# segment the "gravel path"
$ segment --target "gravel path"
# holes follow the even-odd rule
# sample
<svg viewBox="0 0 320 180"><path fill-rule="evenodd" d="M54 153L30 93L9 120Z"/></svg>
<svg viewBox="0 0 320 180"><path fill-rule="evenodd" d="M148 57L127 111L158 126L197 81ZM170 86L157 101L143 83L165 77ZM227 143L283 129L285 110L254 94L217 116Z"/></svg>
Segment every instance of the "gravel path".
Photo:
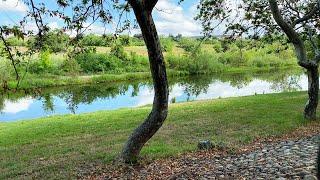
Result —
<svg viewBox="0 0 320 180"><path fill-rule="evenodd" d="M89 176L88 179L307 179L311 180L316 179L316 158L320 140L320 134L293 140L283 140L278 142L266 143L260 144L253 150L238 154L233 155L221 153L220 154L203 151L194 154L182 156L178 158L172 158L155 161L149 164L138 167L126 167L120 166L115 169L109 169L98 175Z"/></svg>
<svg viewBox="0 0 320 180"><path fill-rule="evenodd" d="M215 158L205 159L195 159L197 162L187 161L184 163L192 165L188 167L182 173L172 177L173 178L186 178L197 177L217 179L228 179L233 178L242 179L246 178L251 179L299 179L312 178L316 173L316 158L320 140L320 135L296 140L291 140L273 144L267 144L263 146L263 148L252 152L238 155L221 157L217 156Z"/></svg>

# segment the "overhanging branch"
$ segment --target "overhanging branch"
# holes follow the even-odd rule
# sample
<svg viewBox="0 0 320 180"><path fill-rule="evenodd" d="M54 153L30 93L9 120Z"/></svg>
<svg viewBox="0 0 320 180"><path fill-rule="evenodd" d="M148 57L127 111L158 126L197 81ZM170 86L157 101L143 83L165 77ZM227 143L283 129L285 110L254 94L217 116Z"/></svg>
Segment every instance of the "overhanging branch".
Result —
<svg viewBox="0 0 320 180"><path fill-rule="evenodd" d="M293 27L298 24L309 20L310 19L315 15L316 15L319 10L319 6L317 4L310 12L303 17L296 20L292 23L292 25Z"/></svg>

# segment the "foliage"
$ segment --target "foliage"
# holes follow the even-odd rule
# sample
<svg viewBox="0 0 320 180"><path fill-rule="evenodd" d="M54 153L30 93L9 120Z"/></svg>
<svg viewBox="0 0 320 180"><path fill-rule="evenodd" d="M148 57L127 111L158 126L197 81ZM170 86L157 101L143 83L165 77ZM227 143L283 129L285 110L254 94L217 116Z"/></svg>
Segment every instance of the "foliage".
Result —
<svg viewBox="0 0 320 180"><path fill-rule="evenodd" d="M11 46L26 46L27 44L28 43L24 40L20 38L13 36L11 38L10 36L7 40L7 41L10 45Z"/></svg>
<svg viewBox="0 0 320 180"><path fill-rule="evenodd" d="M121 62L118 57L111 55L104 54L90 53L84 53L76 56L75 58L78 63L83 71L87 73L102 72L115 72L119 71L120 68L122 68Z"/></svg>
<svg viewBox="0 0 320 180"><path fill-rule="evenodd" d="M196 53L196 51L200 51L199 50L201 46L200 47L200 42L196 40L189 38L185 38L187 37L183 38L179 41L179 46L185 50L185 51L193 53Z"/></svg>
<svg viewBox="0 0 320 180"><path fill-rule="evenodd" d="M160 40L162 48L163 51L166 52L172 52L174 45L174 43L171 38L161 37Z"/></svg>
<svg viewBox="0 0 320 180"><path fill-rule="evenodd" d="M124 50L124 48L121 42L122 41L118 42L120 41L117 41L113 43L110 51L110 55L113 56L114 56L118 58L123 61L127 61L127 55Z"/></svg>
<svg viewBox="0 0 320 180"><path fill-rule="evenodd" d="M43 37L42 42L42 49L48 50L55 53L60 52L66 52L66 50L67 50L70 37L65 33L59 30L54 30L49 32ZM29 38L28 39L27 44L28 48L32 49L36 48L37 42L37 38L33 36Z"/></svg>

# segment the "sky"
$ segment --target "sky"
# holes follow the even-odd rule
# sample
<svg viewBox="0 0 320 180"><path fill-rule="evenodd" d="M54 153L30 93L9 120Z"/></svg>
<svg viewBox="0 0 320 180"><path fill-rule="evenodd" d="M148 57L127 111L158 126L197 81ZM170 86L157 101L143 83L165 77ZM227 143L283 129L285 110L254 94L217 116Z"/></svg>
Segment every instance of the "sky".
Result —
<svg viewBox="0 0 320 180"><path fill-rule="evenodd" d="M198 0L193 0L185 1L182 5L178 5L178 0L159 0L153 12L153 16L159 35L167 35L172 34L174 35L181 34L184 36L197 36L201 35L201 27L200 23L195 21L194 17L197 13L197 6ZM5 0L7 1L0 0L0 25L12 25L17 24L22 17L26 15L28 8L21 0ZM117 19L116 17L115 22L105 27L100 23L96 23L90 26L90 27L86 33L92 33L96 34L111 33L115 32ZM49 27L53 29L58 28L63 26L63 22L57 19L52 18L48 17L45 20ZM40 3L44 2L48 7L57 8L55 0L47 0L45 1L35 0L35 2ZM32 30L36 29L35 23L27 23L26 30ZM130 32L132 35L140 32L138 29L135 29ZM133 16L132 14L128 16Z"/></svg>

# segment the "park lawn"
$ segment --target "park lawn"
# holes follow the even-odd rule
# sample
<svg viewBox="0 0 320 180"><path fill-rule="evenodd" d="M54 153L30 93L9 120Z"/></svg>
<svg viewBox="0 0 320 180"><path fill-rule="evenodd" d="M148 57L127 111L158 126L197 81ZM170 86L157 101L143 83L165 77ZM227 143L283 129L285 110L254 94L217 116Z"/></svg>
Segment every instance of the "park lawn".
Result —
<svg viewBox="0 0 320 180"><path fill-rule="evenodd" d="M5 123L0 123L0 179L17 178L39 178L44 179L48 178L65 179L74 178L78 172L92 166L101 166L112 161L119 153L130 133L142 122L149 112L151 106L137 108L106 111L77 115L67 115L44 118L34 120ZM307 95L307 92L295 92L291 93L285 93L232 98L171 104L168 118L163 126L142 151L142 157L148 159L161 158L171 156L176 156L181 153L195 151L198 140L210 139L218 146L234 149L251 142L255 139L273 136L280 136L297 128L308 124L303 118L302 114Z"/></svg>

